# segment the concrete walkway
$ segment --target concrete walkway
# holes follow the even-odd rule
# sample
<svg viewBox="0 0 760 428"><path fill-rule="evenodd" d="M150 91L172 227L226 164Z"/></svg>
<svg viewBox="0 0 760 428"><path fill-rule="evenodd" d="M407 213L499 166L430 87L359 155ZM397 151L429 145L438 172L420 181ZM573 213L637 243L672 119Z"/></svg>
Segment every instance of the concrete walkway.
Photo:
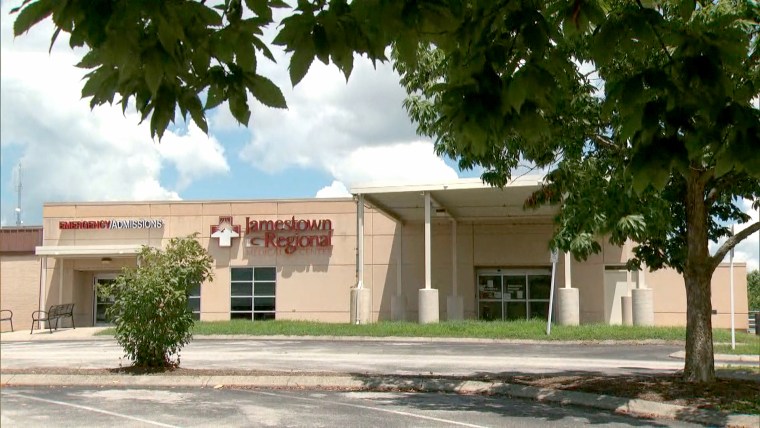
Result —
<svg viewBox="0 0 760 428"><path fill-rule="evenodd" d="M0 382L3 386L26 385L191 386L197 387L252 386L272 388L331 388L361 390L395 390L501 394L544 401L593 407L625 413L670 418L719 426L760 427L760 415L729 415L670 404L568 391L561 391L495 382L483 381L483 373L494 372L485 359L476 359L470 364L481 369L477 378L432 377L426 365L410 366L419 368L399 373L387 369L394 364L383 365L383 359L413 358L414 354L402 354L408 349L436 349L436 364L451 358L454 365L460 354L446 351L445 343L471 344L476 353L493 348L497 353L500 344L513 344L517 341L499 341L478 339L317 337L309 338L298 337L198 336L190 347L203 355L193 363L192 352L183 352L182 367L197 369L210 369L201 376L154 375L138 376L126 375L16 374L0 373ZM51 341L52 348L61 348L60 352L46 355L54 367L74 368L105 367L115 368L113 357L121 352L112 336L93 336L104 328L61 329L52 333L42 329L30 335L27 330L0 334L3 371L15 368L41 368L37 355L22 359L26 349L32 354L42 349L39 342ZM314 365L313 360L301 361L302 354L314 354L325 342L345 342L346 346L338 346L347 360L368 358L357 347L371 346L376 358L372 363L377 370L357 371L338 363L332 365L334 371L327 371ZM605 364L627 366L651 364L646 370L673 372L673 367L682 367L682 350L670 353L671 361L656 361L600 359L586 360L586 365L592 367ZM281 366L270 364L272 371L263 375L243 376L216 375L213 370L252 368L243 364L249 361L260 361L269 348L268 343L273 350L270 359L286 362ZM759 356L716 355L716 365L758 365ZM88 352L103 364L95 366L69 359ZM583 363L582 357L563 357L555 356L554 360L567 364L576 359ZM537 365L550 365L549 360L531 356ZM294 371L305 367L317 368L316 372ZM292 348L273 345L297 342ZM437 370L435 375L458 374ZM299 344L313 340L313 347ZM567 345L568 354L578 346ZM327 359L335 359L334 354L329 354ZM551 343L556 348L564 344ZM663 345L659 349L673 349ZM607 346L614 350L620 346Z"/></svg>

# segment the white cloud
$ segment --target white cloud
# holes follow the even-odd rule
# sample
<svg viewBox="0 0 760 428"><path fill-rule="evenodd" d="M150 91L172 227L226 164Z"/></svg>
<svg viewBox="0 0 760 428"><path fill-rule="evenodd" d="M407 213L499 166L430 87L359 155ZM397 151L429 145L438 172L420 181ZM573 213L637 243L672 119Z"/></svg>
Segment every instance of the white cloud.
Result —
<svg viewBox="0 0 760 428"><path fill-rule="evenodd" d="M746 262L748 272L759 268L760 263L759 259L760 249L760 232L755 232L736 246L734 250L734 262ZM748 223L736 224L735 229L735 234L745 229L750 225L758 222L758 210L751 208L751 201L745 199L740 202L741 209L750 215L751 219ZM710 250L713 254L717 249L726 239L717 242L710 242ZM729 254L722 260L729 263Z"/></svg>
<svg viewBox="0 0 760 428"><path fill-rule="evenodd" d="M151 139L147 121L139 125L139 117L131 108L124 114L118 106L102 106L90 111L89 100L79 99L84 71L74 67L82 53L70 51L66 37L62 34L52 52L48 53L49 38L52 33L52 23L42 22L28 34L14 40L11 34L13 16L8 14L10 5L4 3L2 9L2 43L0 133L4 153L12 146L19 150L24 172L24 212L39 211L45 201L71 201L180 199L177 191L206 176L227 173L229 169L221 144L214 138L208 137L193 124L183 131L167 131L160 144ZM161 170L169 165L177 171L177 188L172 188L161 182Z"/></svg>
<svg viewBox="0 0 760 428"><path fill-rule="evenodd" d="M326 186L321 189L316 193L315 198L329 198L350 197L351 195L347 188L342 182L336 180L331 183L331 186Z"/></svg>
<svg viewBox="0 0 760 428"><path fill-rule="evenodd" d="M392 183L416 183L445 181L457 178L457 173L440 158L435 155L432 143L423 141L416 142L391 144L380 146L359 148L351 152L346 157L336 158L328 168L335 177L350 186L375 182Z"/></svg>

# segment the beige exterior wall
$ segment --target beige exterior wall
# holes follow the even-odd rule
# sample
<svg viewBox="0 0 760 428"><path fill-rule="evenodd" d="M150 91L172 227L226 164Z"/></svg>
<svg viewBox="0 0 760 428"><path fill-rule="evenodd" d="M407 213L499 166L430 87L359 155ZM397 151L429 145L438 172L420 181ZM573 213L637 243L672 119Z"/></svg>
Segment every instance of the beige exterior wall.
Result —
<svg viewBox="0 0 760 428"><path fill-rule="evenodd" d="M22 330L31 328L31 313L38 309L39 303L38 299L40 284L40 259L34 255L1 255L0 260L0 308L13 311L13 326L15 330ZM11 326L9 322L5 321L0 324L0 331L10 331Z"/></svg>
<svg viewBox="0 0 760 428"><path fill-rule="evenodd" d="M171 238L197 233L201 242L215 260L215 278L201 287L201 320L230 320L230 269L243 266L275 267L277 272L276 301L276 318L338 322L349 322L349 289L356 285L356 204L352 199L310 200L180 202L151 202L47 205L44 209L44 246L127 244L162 246ZM465 318L478 318L476 279L479 269L538 269L551 272L548 244L553 228L550 217L537 217L527 224L458 222L456 245L457 295L463 297ZM371 289L372 321L391 319L392 297L400 293L407 299L406 320L417 320L418 290L424 287L424 228L422 224L400 224L378 211L365 209L364 286ZM110 264L103 264L100 257L52 257L47 258L46 285L42 298L45 305L74 302L76 325L91 325L93 321L94 278L98 275L118 272L123 267L136 265L134 256L111 257ZM248 245L244 237L233 239L231 247L220 247L217 239L211 237L211 226L219 224L219 216L232 216L234 224L245 230L246 217L256 221L300 219L330 220L333 228L330 247L305 248L288 255L284 249ZM582 323L611 322L609 293L605 288L605 269L620 268L628 254L622 249L605 243L602 251L583 262L571 261L571 283L580 292L580 319ZM646 284L655 290L655 322L660 325L681 325L685 319L685 297L682 278L670 270L645 274ZM451 221L437 217L432 224L432 286L439 290L440 319L447 320L446 299L453 294ZM159 229L60 230L60 220L161 219L165 225ZM713 305L719 312L713 319L715 327L728 328L727 269L722 265L713 281ZM737 328L747 328L746 274L744 265L738 265L735 273ZM35 286L31 298L36 309L40 267L40 259L32 258L36 265L19 267ZM564 257L560 254L555 286L564 287ZM3 298L6 298L6 276L3 272Z"/></svg>

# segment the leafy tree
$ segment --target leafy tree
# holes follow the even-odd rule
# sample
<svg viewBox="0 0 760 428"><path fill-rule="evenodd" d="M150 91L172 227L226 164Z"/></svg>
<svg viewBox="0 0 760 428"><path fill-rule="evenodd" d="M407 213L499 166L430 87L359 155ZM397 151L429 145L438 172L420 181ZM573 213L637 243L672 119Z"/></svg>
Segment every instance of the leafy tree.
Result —
<svg viewBox="0 0 760 428"><path fill-rule="evenodd" d="M19 35L49 16L56 26L53 42L60 31L68 33L70 47L84 47L87 53L79 66L90 70L81 93L95 105L118 102L124 109L133 104L159 138L178 112L207 130L205 112L226 101L236 120L249 124L248 92L269 107L286 107L281 91L256 69L260 56L273 58L262 36L263 28L274 23L277 8L282 16L274 42L291 54L289 69L292 84L299 83L315 59L334 64L349 77L355 53L383 62L390 45L408 88L419 96L409 100L410 112L424 134L435 136L439 150L459 158L464 167L479 164L487 169L483 179L495 185L506 183L514 166L524 160L552 170L546 187L529 202L535 205L565 199L554 244L581 257L599 249L594 237L603 234L620 243L627 237L640 243L633 265L644 261L651 267L672 266L683 271L688 294L686 379L705 382L713 379L709 280L716 265L728 250L760 226L755 224L728 240L713 256L708 253L708 239L729 233L716 219L747 221L731 203L734 197L757 198L760 164L758 108L750 103L759 92L758 7L756 0L427 0L405 1L369 0L298 0L293 7L279 0L225 0L211 7L203 0L152 1L148 0L25 0L19 8L13 31ZM600 82L578 71L578 62L593 64ZM599 97L593 82L604 89Z"/></svg>
<svg viewBox="0 0 760 428"><path fill-rule="evenodd" d="M557 14L549 26L557 31L552 48L588 65L592 70L584 75L576 68L546 68L556 81L544 89L522 81L528 61L494 61L495 87L478 94L480 105L502 106L475 112L485 132L476 139L487 141L485 150L477 143L468 144L450 111L455 108L450 99L469 75L459 57L460 49L449 51L431 44L423 45L416 63L409 64L401 58L395 64L410 95L405 104L420 133L436 138L438 152L460 157L460 166L484 165L484 180L501 186L510 179L510 170L526 159L549 171L545 186L525 202L530 208L548 203L562 203L552 246L574 253L580 260L602 249L597 239L603 235L619 246L629 239L637 243L630 268L640 268L643 262L652 269L670 266L683 274L687 292L687 324L685 378L693 382L714 380L711 320L710 280L714 271L729 250L760 227L758 222L732 237L726 222L747 222L751 218L734 204L737 198L747 198L760 205L760 155L760 115L755 105L760 87L758 7L752 2L649 2L613 2L591 33L580 32L583 8L572 21ZM483 58L500 58L503 47L481 43L474 47ZM547 91L548 105L526 99L528 93ZM713 255L708 253L708 241L729 238ZM525 133L524 120L532 121L528 128L540 127L544 133ZM520 48L520 39L516 37L509 51ZM461 97L466 100L480 89L474 89ZM497 89L510 85L507 94ZM517 81L524 89L512 90Z"/></svg>
<svg viewBox="0 0 760 428"><path fill-rule="evenodd" d="M760 270L755 270L748 273L747 278L748 307L752 311L760 311Z"/></svg>
<svg viewBox="0 0 760 428"><path fill-rule="evenodd" d="M113 283L103 288L102 294L115 297L114 303L106 312L106 316L115 324L117 341L123 348L127 357L140 367L167 367L179 365L179 351L191 338L190 329L194 322L188 306L188 293L196 285L212 279L212 259L193 236L185 238L173 238L163 250L144 246L138 256L138 267L133 269L125 268Z"/></svg>

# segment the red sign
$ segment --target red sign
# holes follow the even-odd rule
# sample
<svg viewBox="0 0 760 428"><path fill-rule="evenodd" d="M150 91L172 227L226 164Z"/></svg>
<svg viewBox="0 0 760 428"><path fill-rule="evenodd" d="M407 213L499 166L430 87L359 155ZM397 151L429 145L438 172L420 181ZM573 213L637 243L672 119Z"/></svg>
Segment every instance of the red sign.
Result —
<svg viewBox="0 0 760 428"><path fill-rule="evenodd" d="M319 247L332 247L331 241L333 229L331 220L327 219L297 219L293 215L291 219L281 220L252 220L246 216L246 228L245 232L247 245L268 248L283 248L286 254L291 254L299 249Z"/></svg>

